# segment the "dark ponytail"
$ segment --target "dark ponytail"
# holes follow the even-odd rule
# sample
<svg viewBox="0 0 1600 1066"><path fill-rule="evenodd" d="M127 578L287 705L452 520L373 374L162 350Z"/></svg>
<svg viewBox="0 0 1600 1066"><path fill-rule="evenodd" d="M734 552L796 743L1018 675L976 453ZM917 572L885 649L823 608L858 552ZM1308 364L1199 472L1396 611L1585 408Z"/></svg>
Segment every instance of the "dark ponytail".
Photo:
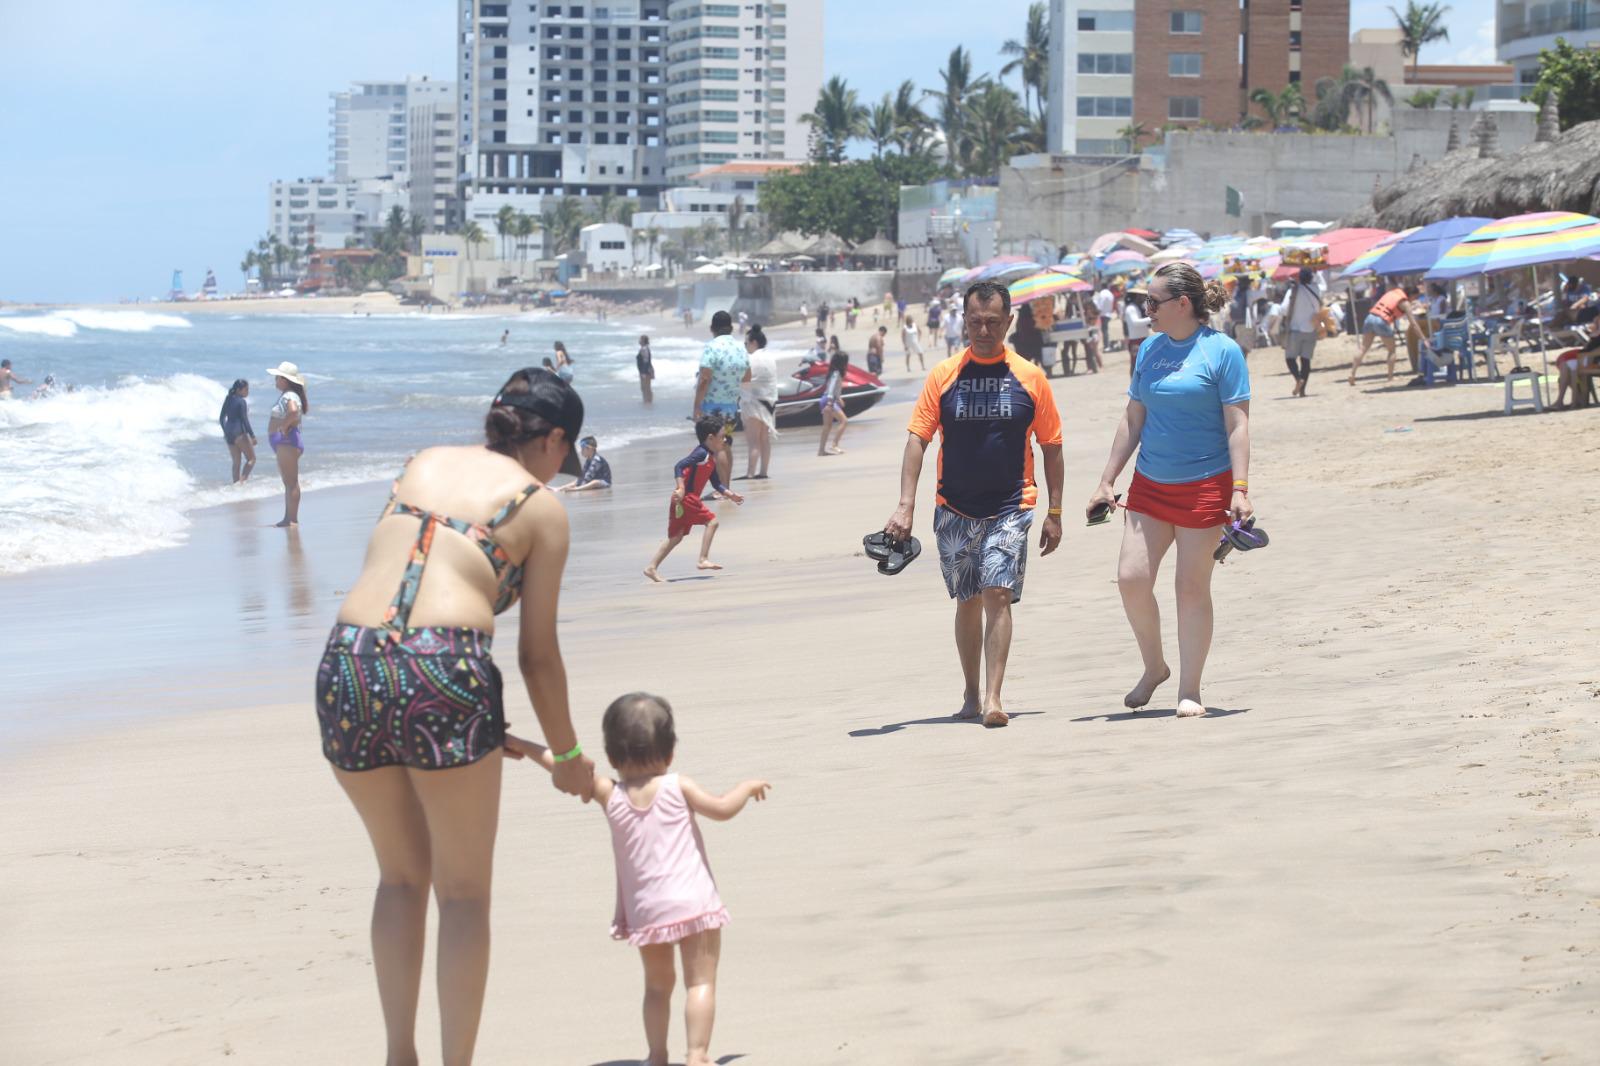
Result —
<svg viewBox="0 0 1600 1066"><path fill-rule="evenodd" d="M753 324L747 331L746 338L755 344L758 350L767 347L767 338L760 324Z"/></svg>
<svg viewBox="0 0 1600 1066"><path fill-rule="evenodd" d="M289 389L297 395L300 401L300 409L302 414L309 413L309 404L305 387L303 385L290 381L289 383Z"/></svg>
<svg viewBox="0 0 1600 1066"><path fill-rule="evenodd" d="M504 404L495 404L490 407L485 423L485 441L489 450L509 456L521 445L549 434L554 425L543 418L523 408ZM525 370L521 370L512 375L499 392L498 396L515 397L529 392L529 373Z"/></svg>

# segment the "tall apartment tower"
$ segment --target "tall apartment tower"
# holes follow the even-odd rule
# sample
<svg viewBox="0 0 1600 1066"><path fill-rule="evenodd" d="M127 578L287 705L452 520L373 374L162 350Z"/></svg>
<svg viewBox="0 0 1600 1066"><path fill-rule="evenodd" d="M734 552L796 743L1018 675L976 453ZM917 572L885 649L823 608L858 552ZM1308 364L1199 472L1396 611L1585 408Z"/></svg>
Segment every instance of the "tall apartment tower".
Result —
<svg viewBox="0 0 1600 1066"><path fill-rule="evenodd" d="M1243 113L1244 87L1241 55L1244 13L1240 0L1141 0L1137 7L1134 101L1134 120L1153 132L1167 125L1193 126L1202 122L1225 127L1239 122Z"/></svg>
<svg viewBox="0 0 1600 1066"><path fill-rule="evenodd" d="M670 0L667 54L667 176L674 184L703 169L738 160L779 160L805 157L809 128L799 117L811 111L822 85L824 16L822 0L793 0L787 3L710 3L699 0Z"/></svg>
<svg viewBox="0 0 1600 1066"><path fill-rule="evenodd" d="M535 214L546 196L613 194L638 198L653 207L666 181L664 73L668 0L612 0L608 3L458 0L457 104L460 121L458 152L464 217L492 232L490 221L503 204Z"/></svg>
<svg viewBox="0 0 1600 1066"><path fill-rule="evenodd" d="M405 182L410 214L428 219L431 228L437 232L454 227L460 221L456 187L457 169L456 143L458 135L456 94L450 81L433 81L426 77L407 79L405 100L407 157Z"/></svg>
<svg viewBox="0 0 1600 1066"><path fill-rule="evenodd" d="M331 93L330 124L330 175L333 181L342 182L403 174L407 164L406 123L406 84L402 82L357 82L347 91Z"/></svg>

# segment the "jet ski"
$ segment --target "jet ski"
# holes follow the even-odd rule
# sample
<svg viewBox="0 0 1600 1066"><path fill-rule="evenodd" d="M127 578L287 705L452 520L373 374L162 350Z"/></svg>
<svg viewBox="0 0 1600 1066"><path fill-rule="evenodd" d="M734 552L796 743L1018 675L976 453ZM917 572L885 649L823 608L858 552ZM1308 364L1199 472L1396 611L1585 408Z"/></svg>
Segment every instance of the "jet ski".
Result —
<svg viewBox="0 0 1600 1066"><path fill-rule="evenodd" d="M774 418L780 428L821 424L821 409L819 403L828 374L827 363L813 363L801 367L792 377L780 383ZM876 376L861 366L852 364L847 367L840 393L846 416L853 417L875 405L887 393L887 386Z"/></svg>

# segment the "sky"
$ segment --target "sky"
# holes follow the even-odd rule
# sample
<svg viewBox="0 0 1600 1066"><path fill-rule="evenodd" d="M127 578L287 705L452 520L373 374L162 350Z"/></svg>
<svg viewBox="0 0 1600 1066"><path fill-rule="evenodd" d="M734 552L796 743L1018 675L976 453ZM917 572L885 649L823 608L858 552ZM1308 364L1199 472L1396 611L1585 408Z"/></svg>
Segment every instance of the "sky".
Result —
<svg viewBox="0 0 1600 1066"><path fill-rule="evenodd" d="M341 0L335 3L179 3L174 0L79 0L73 4L0 3L0 246L0 300L64 302L149 298L167 291L175 267L192 292L212 267L225 291L243 287L238 263L267 228L267 188L272 179L322 176L328 169L329 93L359 80L400 79L409 74L454 79L454 5L448 0ZM869 104L907 78L929 88L957 42L971 49L978 73L998 71L1001 43L1023 34L1029 0L988 0L978 20L970 9L920 0L789 0L826 3L825 74L843 76ZM1493 0L1453 0L1450 22L1453 40L1424 49L1424 63L1492 62ZM1386 3L1356 0L1351 28L1392 25Z"/></svg>

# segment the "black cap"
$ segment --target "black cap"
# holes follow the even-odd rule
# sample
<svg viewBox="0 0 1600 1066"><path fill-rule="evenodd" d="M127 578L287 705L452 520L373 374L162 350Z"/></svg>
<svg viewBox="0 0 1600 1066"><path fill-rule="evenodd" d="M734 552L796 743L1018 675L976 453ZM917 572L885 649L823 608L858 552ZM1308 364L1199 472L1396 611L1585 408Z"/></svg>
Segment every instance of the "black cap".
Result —
<svg viewBox="0 0 1600 1066"><path fill-rule="evenodd" d="M516 407L529 412L562 429L569 446L569 452L559 472L576 477L582 472L577 453L578 442L581 435L584 412L582 400L574 389L553 372L542 367L528 367L519 372L527 378L528 388L526 392L509 395L497 394L492 402L496 405Z"/></svg>

